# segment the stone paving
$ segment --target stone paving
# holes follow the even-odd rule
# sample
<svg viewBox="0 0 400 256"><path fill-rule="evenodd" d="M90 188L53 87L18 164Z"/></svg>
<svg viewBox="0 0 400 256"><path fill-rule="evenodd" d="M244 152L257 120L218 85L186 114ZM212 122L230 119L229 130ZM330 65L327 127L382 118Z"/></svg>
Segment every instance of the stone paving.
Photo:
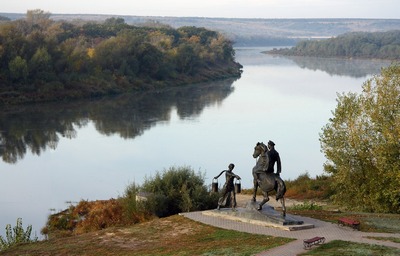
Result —
<svg viewBox="0 0 400 256"><path fill-rule="evenodd" d="M298 239L283 246L278 247L256 254L260 256L264 255L273 256L294 256L306 251L303 246L303 240L312 238L316 236L325 237L325 243L334 240L342 240L355 242L381 245L393 247L400 249L400 244L388 241L382 241L366 238L367 236L386 237L395 237L400 238L400 234L374 233L361 232L348 227L341 227L334 223L330 223L307 217L290 215L293 217L306 223L313 224L315 228L292 231L285 230L277 228L253 224L217 216L203 214L200 210L199 212L194 212L182 213L182 215L193 220L217 227L251 233L267 235L278 237L285 237ZM314 248L319 245L316 245L311 248Z"/></svg>

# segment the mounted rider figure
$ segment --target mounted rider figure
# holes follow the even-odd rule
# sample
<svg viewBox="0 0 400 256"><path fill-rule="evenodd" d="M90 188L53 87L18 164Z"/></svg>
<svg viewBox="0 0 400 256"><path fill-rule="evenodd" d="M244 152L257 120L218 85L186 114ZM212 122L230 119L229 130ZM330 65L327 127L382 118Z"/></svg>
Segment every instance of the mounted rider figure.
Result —
<svg viewBox="0 0 400 256"><path fill-rule="evenodd" d="M281 172L281 162L279 154L275 149L275 144L273 141L269 140L267 144L268 148L267 154L268 156L269 161L268 162L268 166L266 172L269 173L274 173L274 166L276 162L277 164L277 170L276 174L279 176Z"/></svg>
<svg viewBox="0 0 400 256"><path fill-rule="evenodd" d="M275 149L275 143L272 141L270 139L266 145L262 143L257 143L256 147L260 148L261 150L260 154L253 155L253 157L259 156L256 165L253 169L254 182L253 197L253 203L256 199L257 188L262 186L266 184L265 182L272 182L272 188L274 188L276 192L276 200L277 200L283 197L286 191L286 187L283 181L280 177L281 170L282 168L281 164L281 160L279 154ZM277 166L276 175L274 168L276 162ZM272 178L267 180L269 181L264 180L268 177ZM264 176L267 175L267 177Z"/></svg>

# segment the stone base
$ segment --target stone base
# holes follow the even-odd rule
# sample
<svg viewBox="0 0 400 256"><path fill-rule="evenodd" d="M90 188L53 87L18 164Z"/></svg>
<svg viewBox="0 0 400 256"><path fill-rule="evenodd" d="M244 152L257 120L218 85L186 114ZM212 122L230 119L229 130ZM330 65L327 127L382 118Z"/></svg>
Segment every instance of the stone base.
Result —
<svg viewBox="0 0 400 256"><path fill-rule="evenodd" d="M239 207L234 210L230 208L222 208L219 210L216 209L214 210L203 211L202 214L206 215L211 216L221 217L227 219L240 221L258 225L277 228L285 230L291 231L314 228L314 224L304 224L302 220L298 220L293 216L288 214L284 217L281 212L274 210L274 208L266 204L264 205L262 210L258 211L257 209L259 203L255 202L249 202L245 208Z"/></svg>

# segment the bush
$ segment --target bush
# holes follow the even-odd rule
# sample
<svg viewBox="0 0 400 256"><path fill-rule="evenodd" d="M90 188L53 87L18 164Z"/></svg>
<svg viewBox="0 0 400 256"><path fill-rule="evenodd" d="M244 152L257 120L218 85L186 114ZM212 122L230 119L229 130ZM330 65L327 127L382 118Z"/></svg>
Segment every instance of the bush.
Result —
<svg viewBox="0 0 400 256"><path fill-rule="evenodd" d="M124 196L118 199L121 204L122 208L122 213L125 223L138 223L143 222L152 218L153 214L146 208L144 203L139 199L137 198L138 192L138 188L135 183L130 184L125 190Z"/></svg>
<svg viewBox="0 0 400 256"><path fill-rule="evenodd" d="M189 167L171 167L170 169L166 170L162 173L157 172L156 176L146 179L144 183L139 190L148 194L146 204L147 208L160 217L168 216L182 212L211 209L216 207L219 196L213 193L210 194L204 182L204 174L198 173L197 174Z"/></svg>
<svg viewBox="0 0 400 256"><path fill-rule="evenodd" d="M330 199L334 192L330 185L331 181L331 177L326 175L316 176L316 178L311 178L307 172L301 175L291 182L291 180L284 182L286 183L287 191L285 195L290 198L297 199L308 199L323 200Z"/></svg>
<svg viewBox="0 0 400 256"><path fill-rule="evenodd" d="M26 231L25 232L22 226L22 219L18 217L16 226L12 229L10 224L9 223L6 227L6 236L5 240L1 235L0 238L0 251L6 250L8 248L21 244L35 242L39 239L37 237L31 238L32 226L30 225L28 226Z"/></svg>

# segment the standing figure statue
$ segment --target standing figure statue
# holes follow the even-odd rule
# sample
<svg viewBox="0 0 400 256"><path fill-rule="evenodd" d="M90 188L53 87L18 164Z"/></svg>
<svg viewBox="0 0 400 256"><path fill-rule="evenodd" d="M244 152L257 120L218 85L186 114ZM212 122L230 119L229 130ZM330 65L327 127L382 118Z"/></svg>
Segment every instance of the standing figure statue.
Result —
<svg viewBox="0 0 400 256"><path fill-rule="evenodd" d="M234 185L234 180L235 178L239 180L241 179L240 177L232 172L235 166L232 162L228 167L228 170L226 170L222 171L219 175L214 177L214 179L216 179L222 175L225 172L226 181L223 187L221 194L221 196L218 201L218 205L217 209L219 210L220 208L224 203L229 195L230 195L231 201L231 206L233 211L236 207L236 195Z"/></svg>

